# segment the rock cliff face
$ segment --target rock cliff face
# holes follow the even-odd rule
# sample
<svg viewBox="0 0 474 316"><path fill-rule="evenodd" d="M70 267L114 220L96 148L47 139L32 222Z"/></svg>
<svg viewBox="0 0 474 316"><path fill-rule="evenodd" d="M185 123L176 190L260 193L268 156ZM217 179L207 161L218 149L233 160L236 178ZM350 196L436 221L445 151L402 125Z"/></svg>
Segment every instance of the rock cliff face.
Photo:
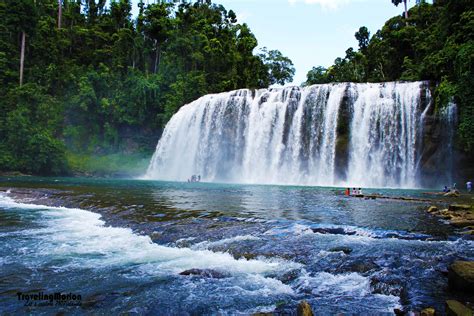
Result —
<svg viewBox="0 0 474 316"><path fill-rule="evenodd" d="M252 183L268 183L381 187L407 187L448 185L452 181L459 158L454 149L454 139L456 124L456 106L452 103L445 109L437 112L433 104L428 82L390 82L361 84L345 83L258 90L240 90L205 96L183 107L175 114L166 127L150 164L147 174L148 179L185 180L192 174L201 174L204 180Z"/></svg>

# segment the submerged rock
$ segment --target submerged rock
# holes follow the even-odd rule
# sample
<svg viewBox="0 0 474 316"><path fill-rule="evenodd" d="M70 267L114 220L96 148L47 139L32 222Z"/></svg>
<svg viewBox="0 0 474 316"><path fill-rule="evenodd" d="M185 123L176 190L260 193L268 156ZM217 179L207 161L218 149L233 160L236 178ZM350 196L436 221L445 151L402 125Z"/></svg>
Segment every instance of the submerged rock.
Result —
<svg viewBox="0 0 474 316"><path fill-rule="evenodd" d="M224 278L227 276L223 273L215 270L209 269L189 269L179 273L180 275L189 276L200 276L206 278Z"/></svg>
<svg viewBox="0 0 474 316"><path fill-rule="evenodd" d="M347 231L342 228L312 228L312 231L315 233L326 234L345 235L354 235L357 233L354 231Z"/></svg>
<svg viewBox="0 0 474 316"><path fill-rule="evenodd" d="M362 274L366 273L370 271L375 270L379 268L379 266L371 260L365 259L363 260L357 260L352 262L348 262L342 265L340 268L343 272L348 272L346 271L354 272Z"/></svg>
<svg viewBox="0 0 474 316"><path fill-rule="evenodd" d="M448 208L449 211L466 211L471 210L471 206L470 205L460 204L451 204Z"/></svg>
<svg viewBox="0 0 474 316"><path fill-rule="evenodd" d="M449 286L454 289L460 290L461 291L465 291L474 292L474 261L456 261L449 267L448 278Z"/></svg>
<svg viewBox="0 0 474 316"><path fill-rule="evenodd" d="M302 301L298 304L297 309L297 316L313 316L313 312L311 307L307 301Z"/></svg>
<svg viewBox="0 0 474 316"><path fill-rule="evenodd" d="M339 247L335 247L329 250L331 252L343 252L345 254L350 254L353 250L349 247L341 246Z"/></svg>
<svg viewBox="0 0 474 316"><path fill-rule="evenodd" d="M394 314L397 316L403 316L407 314L402 310L397 308L396 308L394 310Z"/></svg>
<svg viewBox="0 0 474 316"><path fill-rule="evenodd" d="M389 295L396 296L400 297L405 294L406 290L404 286L402 281L396 278L389 276L379 276L371 278L370 282L370 286L372 290L372 293L377 294Z"/></svg>
<svg viewBox="0 0 474 316"><path fill-rule="evenodd" d="M258 254L249 252L238 252L230 251L234 258L237 259L245 258L247 260L252 260L257 258L258 256Z"/></svg>
<svg viewBox="0 0 474 316"><path fill-rule="evenodd" d="M420 316L434 316L435 314L435 309L431 307L429 307L424 309L420 312Z"/></svg>
<svg viewBox="0 0 474 316"><path fill-rule="evenodd" d="M450 300L446 301L446 314L449 316L472 316L473 314L472 310L466 306L459 302L455 300Z"/></svg>
<svg viewBox="0 0 474 316"><path fill-rule="evenodd" d="M463 218L456 218L450 220L450 224L456 227L461 228L470 226L474 224L474 220L467 219Z"/></svg>

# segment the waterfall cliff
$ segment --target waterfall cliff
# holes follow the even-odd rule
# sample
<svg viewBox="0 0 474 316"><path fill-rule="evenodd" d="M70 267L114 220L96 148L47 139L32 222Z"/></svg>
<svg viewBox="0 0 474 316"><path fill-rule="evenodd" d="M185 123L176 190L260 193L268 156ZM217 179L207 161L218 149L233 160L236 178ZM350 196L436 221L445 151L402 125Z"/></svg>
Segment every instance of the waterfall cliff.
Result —
<svg viewBox="0 0 474 316"><path fill-rule="evenodd" d="M419 168L423 144L423 119L432 102L427 82L390 82L363 84L345 83L316 85L303 88L295 87L250 90L246 89L205 96L181 108L169 121L158 144L145 177L149 179L173 180L184 181L194 174L202 176L203 180L248 183L262 183L340 186L387 187L416 187L419 182Z"/></svg>

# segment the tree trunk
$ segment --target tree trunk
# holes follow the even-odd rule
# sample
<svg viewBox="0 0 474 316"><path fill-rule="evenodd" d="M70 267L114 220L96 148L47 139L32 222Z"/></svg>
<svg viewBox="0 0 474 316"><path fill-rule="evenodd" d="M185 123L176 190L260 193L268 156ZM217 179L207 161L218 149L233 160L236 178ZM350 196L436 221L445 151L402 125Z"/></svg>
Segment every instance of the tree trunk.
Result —
<svg viewBox="0 0 474 316"><path fill-rule="evenodd" d="M62 0L58 0L58 29L61 29L62 11Z"/></svg>
<svg viewBox="0 0 474 316"><path fill-rule="evenodd" d="M407 4L407 0L404 0L405 15L405 19L408 19L408 13Z"/></svg>
<svg viewBox="0 0 474 316"><path fill-rule="evenodd" d="M24 31L23 30L22 35L21 49L20 58L20 86L22 86L23 82L23 77L24 63L25 45L26 39L26 35Z"/></svg>
<svg viewBox="0 0 474 316"><path fill-rule="evenodd" d="M160 59L160 44L159 46L157 41L155 42L155 46L156 52L155 57L154 74L156 74L159 67Z"/></svg>

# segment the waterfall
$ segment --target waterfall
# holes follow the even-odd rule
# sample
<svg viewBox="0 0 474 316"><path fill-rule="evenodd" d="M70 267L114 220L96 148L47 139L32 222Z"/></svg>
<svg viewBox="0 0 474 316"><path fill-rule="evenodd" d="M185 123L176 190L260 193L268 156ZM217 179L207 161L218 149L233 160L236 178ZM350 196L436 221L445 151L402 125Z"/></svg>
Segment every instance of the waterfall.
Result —
<svg viewBox="0 0 474 316"><path fill-rule="evenodd" d="M372 187L415 187L417 171L415 167L417 162L416 155L417 143L420 139L419 134L421 125L420 96L421 88L419 83L385 83L383 84L363 84L351 85L353 101L353 116L351 124L350 158L348 183L356 186L359 184Z"/></svg>
<svg viewBox="0 0 474 316"><path fill-rule="evenodd" d="M445 168L439 168L445 172L444 177L448 184L452 184L453 182L454 161L453 152L455 132L455 128L457 124L458 119L457 114L457 106L452 100L445 107L441 109L440 114L441 122L443 131L442 135L442 143L445 145L441 147L440 159L441 164Z"/></svg>
<svg viewBox="0 0 474 316"><path fill-rule="evenodd" d="M158 144L144 178L177 181L184 181L194 174L201 175L204 181L313 185L381 187L413 187L417 185L417 165L422 127L422 114L426 107L421 100L422 91L426 90L426 82L404 83L393 82L360 84L346 83L315 85L303 88L295 87L250 90L246 89L205 96L181 108L169 121Z"/></svg>

